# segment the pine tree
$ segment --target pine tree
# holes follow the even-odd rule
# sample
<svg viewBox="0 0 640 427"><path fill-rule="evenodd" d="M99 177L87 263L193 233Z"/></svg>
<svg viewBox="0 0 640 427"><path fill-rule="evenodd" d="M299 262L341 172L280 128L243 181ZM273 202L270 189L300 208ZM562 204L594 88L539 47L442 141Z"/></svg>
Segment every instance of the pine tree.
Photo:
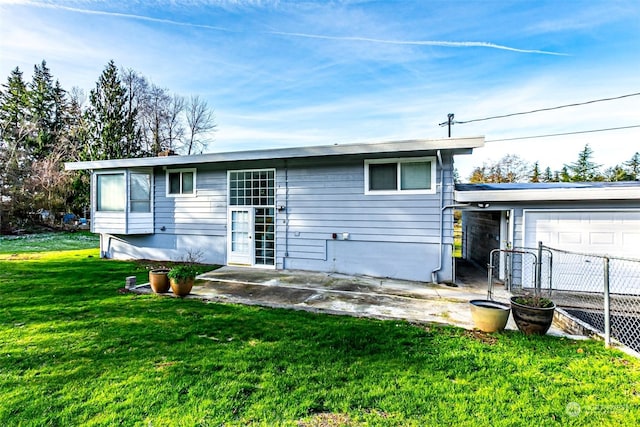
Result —
<svg viewBox="0 0 640 427"><path fill-rule="evenodd" d="M640 152L635 152L631 159L628 161L623 163L625 170L628 174L631 180L640 180Z"/></svg>
<svg viewBox="0 0 640 427"><path fill-rule="evenodd" d="M616 166L608 168L605 172L605 180L611 182L624 181L628 181L633 180L632 176L620 165L616 165Z"/></svg>
<svg viewBox="0 0 640 427"><path fill-rule="evenodd" d="M30 163L26 145L30 132L30 127L28 119L28 97L27 86L24 81L20 70L17 66L10 74L0 93L0 230L5 231L10 228L10 222L17 217L23 215L21 199L23 183L28 174Z"/></svg>
<svg viewBox="0 0 640 427"><path fill-rule="evenodd" d="M544 172L542 179L543 182L554 182L554 177L552 171L550 167L547 167Z"/></svg>
<svg viewBox="0 0 640 427"><path fill-rule="evenodd" d="M89 140L86 146L88 157L93 160L100 160L126 157L135 157L140 155L140 148L135 137L135 116L127 111L127 92L118 75L118 71L114 62L110 61L99 78L95 88L90 93L90 104L87 115L90 125Z"/></svg>
<svg viewBox="0 0 640 427"><path fill-rule="evenodd" d="M534 162L534 166L530 176L529 182L536 183L540 182L542 177L541 178L541 174L538 161Z"/></svg>
<svg viewBox="0 0 640 427"><path fill-rule="evenodd" d="M579 153L577 161L565 166L570 172L568 175L570 177L570 181L578 182L601 181L603 177L600 172L601 165L597 164L591 160L593 156L593 151L587 143L583 150Z"/></svg>
<svg viewBox="0 0 640 427"><path fill-rule="evenodd" d="M56 133L55 128L57 127L56 118L56 97L61 97L56 92L51 74L49 69L46 65L46 61L42 61L41 65L35 65L32 80L28 87L29 111L29 119L32 125L32 133L29 139L29 150L34 159L44 159L55 145Z"/></svg>

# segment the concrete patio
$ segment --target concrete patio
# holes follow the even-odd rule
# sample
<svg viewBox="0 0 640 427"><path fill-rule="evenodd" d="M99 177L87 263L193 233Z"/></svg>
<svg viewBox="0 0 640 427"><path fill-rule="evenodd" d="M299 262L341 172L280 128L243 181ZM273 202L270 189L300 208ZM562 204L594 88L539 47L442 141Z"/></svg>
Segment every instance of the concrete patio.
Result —
<svg viewBox="0 0 640 427"><path fill-rule="evenodd" d="M262 269L226 266L214 271L200 275L190 294L186 298L208 301L300 310L312 312L382 319L400 319L414 322L447 324L473 330L469 300L487 298L487 282L476 272L468 271L461 275L456 285L436 284L359 276L302 271ZM493 289L494 300L508 302L510 294L500 284ZM150 285L146 284L135 288L134 292L151 293ZM565 332L553 326L549 334L568 336ZM517 329L511 317L506 329ZM174 296L169 292L166 296Z"/></svg>

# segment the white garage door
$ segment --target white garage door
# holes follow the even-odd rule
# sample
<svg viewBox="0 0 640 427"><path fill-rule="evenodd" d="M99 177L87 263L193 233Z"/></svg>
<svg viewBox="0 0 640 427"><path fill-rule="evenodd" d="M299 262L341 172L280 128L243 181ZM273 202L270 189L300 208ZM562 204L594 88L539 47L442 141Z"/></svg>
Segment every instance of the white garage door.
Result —
<svg viewBox="0 0 640 427"><path fill-rule="evenodd" d="M538 241L542 241L544 245L562 250L640 259L640 211L621 211L529 211L524 213L524 228L525 246L536 247ZM573 255L554 254L553 287L557 289L571 289L601 292L603 277L602 259L595 257L581 257ZM616 289L622 293L631 293L628 287L632 286L636 295L640 287L640 263L628 263L620 264L611 263L611 287L612 293Z"/></svg>

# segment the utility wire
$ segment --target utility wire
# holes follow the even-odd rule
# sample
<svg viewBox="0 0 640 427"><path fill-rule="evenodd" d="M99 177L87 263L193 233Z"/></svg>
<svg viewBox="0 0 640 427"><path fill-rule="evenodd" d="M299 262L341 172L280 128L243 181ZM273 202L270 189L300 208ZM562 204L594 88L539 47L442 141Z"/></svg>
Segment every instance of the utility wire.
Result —
<svg viewBox="0 0 640 427"><path fill-rule="evenodd" d="M635 93L633 93L614 97L598 99L579 103L575 103L546 108L539 109L528 111L495 116L483 118L464 121L455 121L456 124L464 124L469 123L489 120L508 117L529 114L539 112L555 110L570 107L585 105L594 103L601 102L616 100L640 95L640 91Z"/></svg>
<svg viewBox="0 0 640 427"><path fill-rule="evenodd" d="M640 124L636 124L638 125L633 125L618 127L599 129L580 131L568 132L562 133L548 134L532 136L519 137L499 139L489 140L484 141L486 142L496 142L509 141L530 139L539 138L560 136L591 133L610 131L627 129L636 128L640 128Z"/></svg>

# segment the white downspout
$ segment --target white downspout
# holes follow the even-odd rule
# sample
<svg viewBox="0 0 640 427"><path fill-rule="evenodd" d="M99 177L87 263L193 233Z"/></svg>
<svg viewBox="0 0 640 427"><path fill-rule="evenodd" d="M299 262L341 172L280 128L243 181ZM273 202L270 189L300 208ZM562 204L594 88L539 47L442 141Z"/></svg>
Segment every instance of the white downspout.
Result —
<svg viewBox="0 0 640 427"><path fill-rule="evenodd" d="M447 208L444 205L444 171L442 159L440 150L437 150L437 154L438 164L440 168L440 201L439 206L440 210L439 217L439 227L438 258L438 267L432 271L432 283L438 283L438 272L442 269L442 265L443 237L443 226L444 210Z"/></svg>

